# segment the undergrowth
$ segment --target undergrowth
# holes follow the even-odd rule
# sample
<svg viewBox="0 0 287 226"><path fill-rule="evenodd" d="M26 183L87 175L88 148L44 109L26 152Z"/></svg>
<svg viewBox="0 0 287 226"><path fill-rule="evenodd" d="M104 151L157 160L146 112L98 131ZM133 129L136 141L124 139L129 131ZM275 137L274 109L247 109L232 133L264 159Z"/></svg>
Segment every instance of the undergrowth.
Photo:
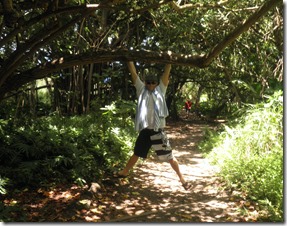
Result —
<svg viewBox="0 0 287 226"><path fill-rule="evenodd" d="M15 120L0 120L0 194L8 193L10 188L21 187L28 187L49 186L53 183L64 183L69 182L83 185L92 181L96 181L101 179L104 173L111 171L116 167L120 167L126 160L131 149L135 136L133 122L130 115L132 115L134 110L134 104L129 102L118 102L104 108L88 115L65 117L57 115L46 117L38 118L32 121L28 119L16 122L15 124Z"/></svg>
<svg viewBox="0 0 287 226"><path fill-rule="evenodd" d="M272 97L268 97L266 102L253 105L249 105L242 116L235 121L226 125L221 128L221 132L209 132L204 141L199 146L208 159L214 164L218 166L220 170L219 174L226 183L228 188L236 189L247 195L248 199L253 200L259 203L265 214L259 217L263 221L283 222L283 126L283 96L282 92L277 92Z"/></svg>

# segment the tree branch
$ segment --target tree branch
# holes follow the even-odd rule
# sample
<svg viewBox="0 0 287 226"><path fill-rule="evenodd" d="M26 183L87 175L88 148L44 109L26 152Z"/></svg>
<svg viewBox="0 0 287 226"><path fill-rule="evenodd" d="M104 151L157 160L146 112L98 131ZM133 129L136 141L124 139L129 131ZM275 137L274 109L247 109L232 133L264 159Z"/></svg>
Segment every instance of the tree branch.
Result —
<svg viewBox="0 0 287 226"><path fill-rule="evenodd" d="M220 42L211 50L209 54L206 55L203 66L208 66L214 59L216 57L229 45L237 39L240 35L246 31L253 25L263 16L274 7L278 4L283 2L280 0L269 0L263 5L253 14L244 22L233 31L230 33Z"/></svg>
<svg viewBox="0 0 287 226"><path fill-rule="evenodd" d="M181 5L181 6L176 3L173 0L170 4L172 8L178 12L185 11L183 10L189 9L206 8L216 8L214 7L218 8L223 6L221 5L225 3L228 1L224 1L212 4L196 3L187 4Z"/></svg>
<svg viewBox="0 0 287 226"><path fill-rule="evenodd" d="M21 26L17 26L14 30L8 33L4 38L0 40L0 47L1 47L7 43L19 33L21 33L26 30L38 23L40 23L47 19L58 15L65 14L76 14L74 13L88 14L97 9L93 8L86 8L86 6L76 6L74 7L69 7L57 10L58 11L48 12L47 12L38 16L34 17L28 21L25 21L23 18L23 23L22 21Z"/></svg>
<svg viewBox="0 0 287 226"><path fill-rule="evenodd" d="M16 75L8 78L5 83L1 86L0 93L0 99L7 91L15 90L28 83L37 79L44 78L51 74L59 71L63 69L71 67L77 65L85 65L93 63L95 64L104 62L125 61L138 60L143 62L167 64L167 63L197 67L201 67L202 63L202 56L197 56L178 54L173 53L169 52L155 52L143 50L137 50L133 51L125 50L118 50L116 51L99 51L89 54L78 55L57 59Z"/></svg>
<svg viewBox="0 0 287 226"><path fill-rule="evenodd" d="M19 16L18 12L14 9L13 5L13 1L11 0L2 0L3 12L4 18L3 20L5 25L10 28L13 27L14 23L18 20Z"/></svg>
<svg viewBox="0 0 287 226"><path fill-rule="evenodd" d="M56 36L60 35L62 33L74 24L79 20L85 17L87 17L87 15L80 15L71 20L61 27L55 26L45 32L39 32L39 34L34 35L31 39L24 44L23 45L20 49L15 51L5 62L5 64L1 67L0 74L0 87L1 87L7 78L13 74L14 70L14 68L16 68L33 54L38 49L45 44L52 40Z"/></svg>
<svg viewBox="0 0 287 226"><path fill-rule="evenodd" d="M132 51L124 50L94 52L90 54L77 55L64 58L57 59L39 66L28 71L24 72L8 77L1 87L0 90L0 99L9 91L17 89L31 81L45 77L57 71L77 65L83 65L93 63L98 63L107 62L136 60L151 63L171 64L195 67L201 68L206 67L229 45L236 40L239 36L253 25L263 16L274 7L282 1L280 0L270 0L263 5L243 23L228 35L208 53L205 55L187 55L168 52L155 52L144 50L136 50Z"/></svg>

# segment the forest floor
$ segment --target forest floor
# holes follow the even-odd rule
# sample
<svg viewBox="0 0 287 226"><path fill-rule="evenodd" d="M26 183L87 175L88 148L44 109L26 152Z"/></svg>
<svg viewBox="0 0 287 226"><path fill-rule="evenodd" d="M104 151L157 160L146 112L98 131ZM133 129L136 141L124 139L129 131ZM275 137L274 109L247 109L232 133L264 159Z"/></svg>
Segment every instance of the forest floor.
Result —
<svg viewBox="0 0 287 226"><path fill-rule="evenodd" d="M186 180L192 183L192 188L186 191L182 186L176 174L168 163L158 162L152 155L144 161L139 161L129 177L120 179L109 176L100 182L96 181L89 186L84 187L64 185L48 189L39 189L35 191L25 190L18 193L13 198L4 200L10 207L14 201L17 206L21 206L21 214L18 209L9 213L11 221L30 222L96 222L100 223L119 222L153 222L157 223L200 222L256 222L256 207L245 200L239 193L222 190L222 184L216 174L217 169L208 162L198 150L197 145L203 138L205 128L216 128L217 124L198 120L182 119L176 122L168 121L166 130L183 174ZM248 211L244 213L240 209L244 209Z"/></svg>

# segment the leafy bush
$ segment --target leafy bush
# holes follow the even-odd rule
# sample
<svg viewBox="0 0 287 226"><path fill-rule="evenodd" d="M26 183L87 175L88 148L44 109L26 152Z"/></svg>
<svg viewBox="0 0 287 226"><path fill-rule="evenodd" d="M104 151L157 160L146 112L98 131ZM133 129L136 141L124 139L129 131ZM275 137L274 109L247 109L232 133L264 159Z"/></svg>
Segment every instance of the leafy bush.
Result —
<svg viewBox="0 0 287 226"><path fill-rule="evenodd" d="M6 191L5 187L8 183L8 179L6 178L2 178L0 175L0 194L4 195L5 193L6 195Z"/></svg>
<svg viewBox="0 0 287 226"><path fill-rule="evenodd" d="M217 135L213 133L209 133L209 141L200 144L200 148L204 151L211 162L219 166L220 170L220 176L226 181L228 186L235 187L248 195L249 198L257 201L268 209L270 216L266 216L273 221L282 221L283 217L283 125L282 121L283 117L283 103L282 92L276 92L273 97L269 97L267 102L249 106L249 110L240 118L236 122L236 126L225 126L224 131ZM206 151L210 148L210 151Z"/></svg>
<svg viewBox="0 0 287 226"><path fill-rule="evenodd" d="M68 117L62 117L57 115L35 119L32 123L23 121L21 125L16 125L9 121L0 121L0 145L1 151L0 166L1 176L10 179L11 185L32 186L36 186L54 181L63 181L77 182L81 184L87 183L101 178L105 172L123 164L127 158L134 140L135 136L133 128L133 123L129 115L132 108L119 109L114 106L114 111L110 111L111 106L106 109L87 115ZM0 183L0 189L4 189L5 183Z"/></svg>

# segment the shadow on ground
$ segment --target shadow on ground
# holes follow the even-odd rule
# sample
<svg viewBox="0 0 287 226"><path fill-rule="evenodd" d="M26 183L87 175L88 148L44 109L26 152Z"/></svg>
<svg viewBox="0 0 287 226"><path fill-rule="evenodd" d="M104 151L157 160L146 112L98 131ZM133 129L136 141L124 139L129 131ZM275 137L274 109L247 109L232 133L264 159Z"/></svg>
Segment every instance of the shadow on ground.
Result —
<svg viewBox="0 0 287 226"><path fill-rule="evenodd" d="M169 122L166 130L183 174L186 180L192 183L192 188L187 191L183 188L177 176L168 163L158 162L151 154L145 162L140 160L128 178L120 179L108 176L100 182L96 181L84 189L78 186L67 188L67 184L61 187L45 189L40 189L36 191L24 191L12 198L4 200L10 209L3 210L8 219L17 219L21 222L99 222L107 223L112 222L225 222L236 222L241 221L235 203L226 192L222 191L219 180L215 175L216 169L198 152L197 145L202 138L206 127L213 128L217 125L198 121L181 120L176 122Z"/></svg>
<svg viewBox="0 0 287 226"><path fill-rule="evenodd" d="M218 179L215 175L216 169L208 163L197 150L197 144L202 139L204 128L213 126L201 122L197 124L186 121L183 121L174 123L170 122L166 130L169 136L171 144L174 149L174 154L179 161L181 170L187 181L192 182L192 188L188 191L184 190L177 176L168 163L164 163L158 162L152 155L146 160L138 163L131 174L128 179L121 179L110 187L110 192L114 192L114 198L115 202L109 206L105 206L105 214L98 219L98 222L235 222L237 213L234 202L230 201L228 195L222 191ZM110 177L110 181L115 180ZM112 188L116 185L116 189Z"/></svg>

